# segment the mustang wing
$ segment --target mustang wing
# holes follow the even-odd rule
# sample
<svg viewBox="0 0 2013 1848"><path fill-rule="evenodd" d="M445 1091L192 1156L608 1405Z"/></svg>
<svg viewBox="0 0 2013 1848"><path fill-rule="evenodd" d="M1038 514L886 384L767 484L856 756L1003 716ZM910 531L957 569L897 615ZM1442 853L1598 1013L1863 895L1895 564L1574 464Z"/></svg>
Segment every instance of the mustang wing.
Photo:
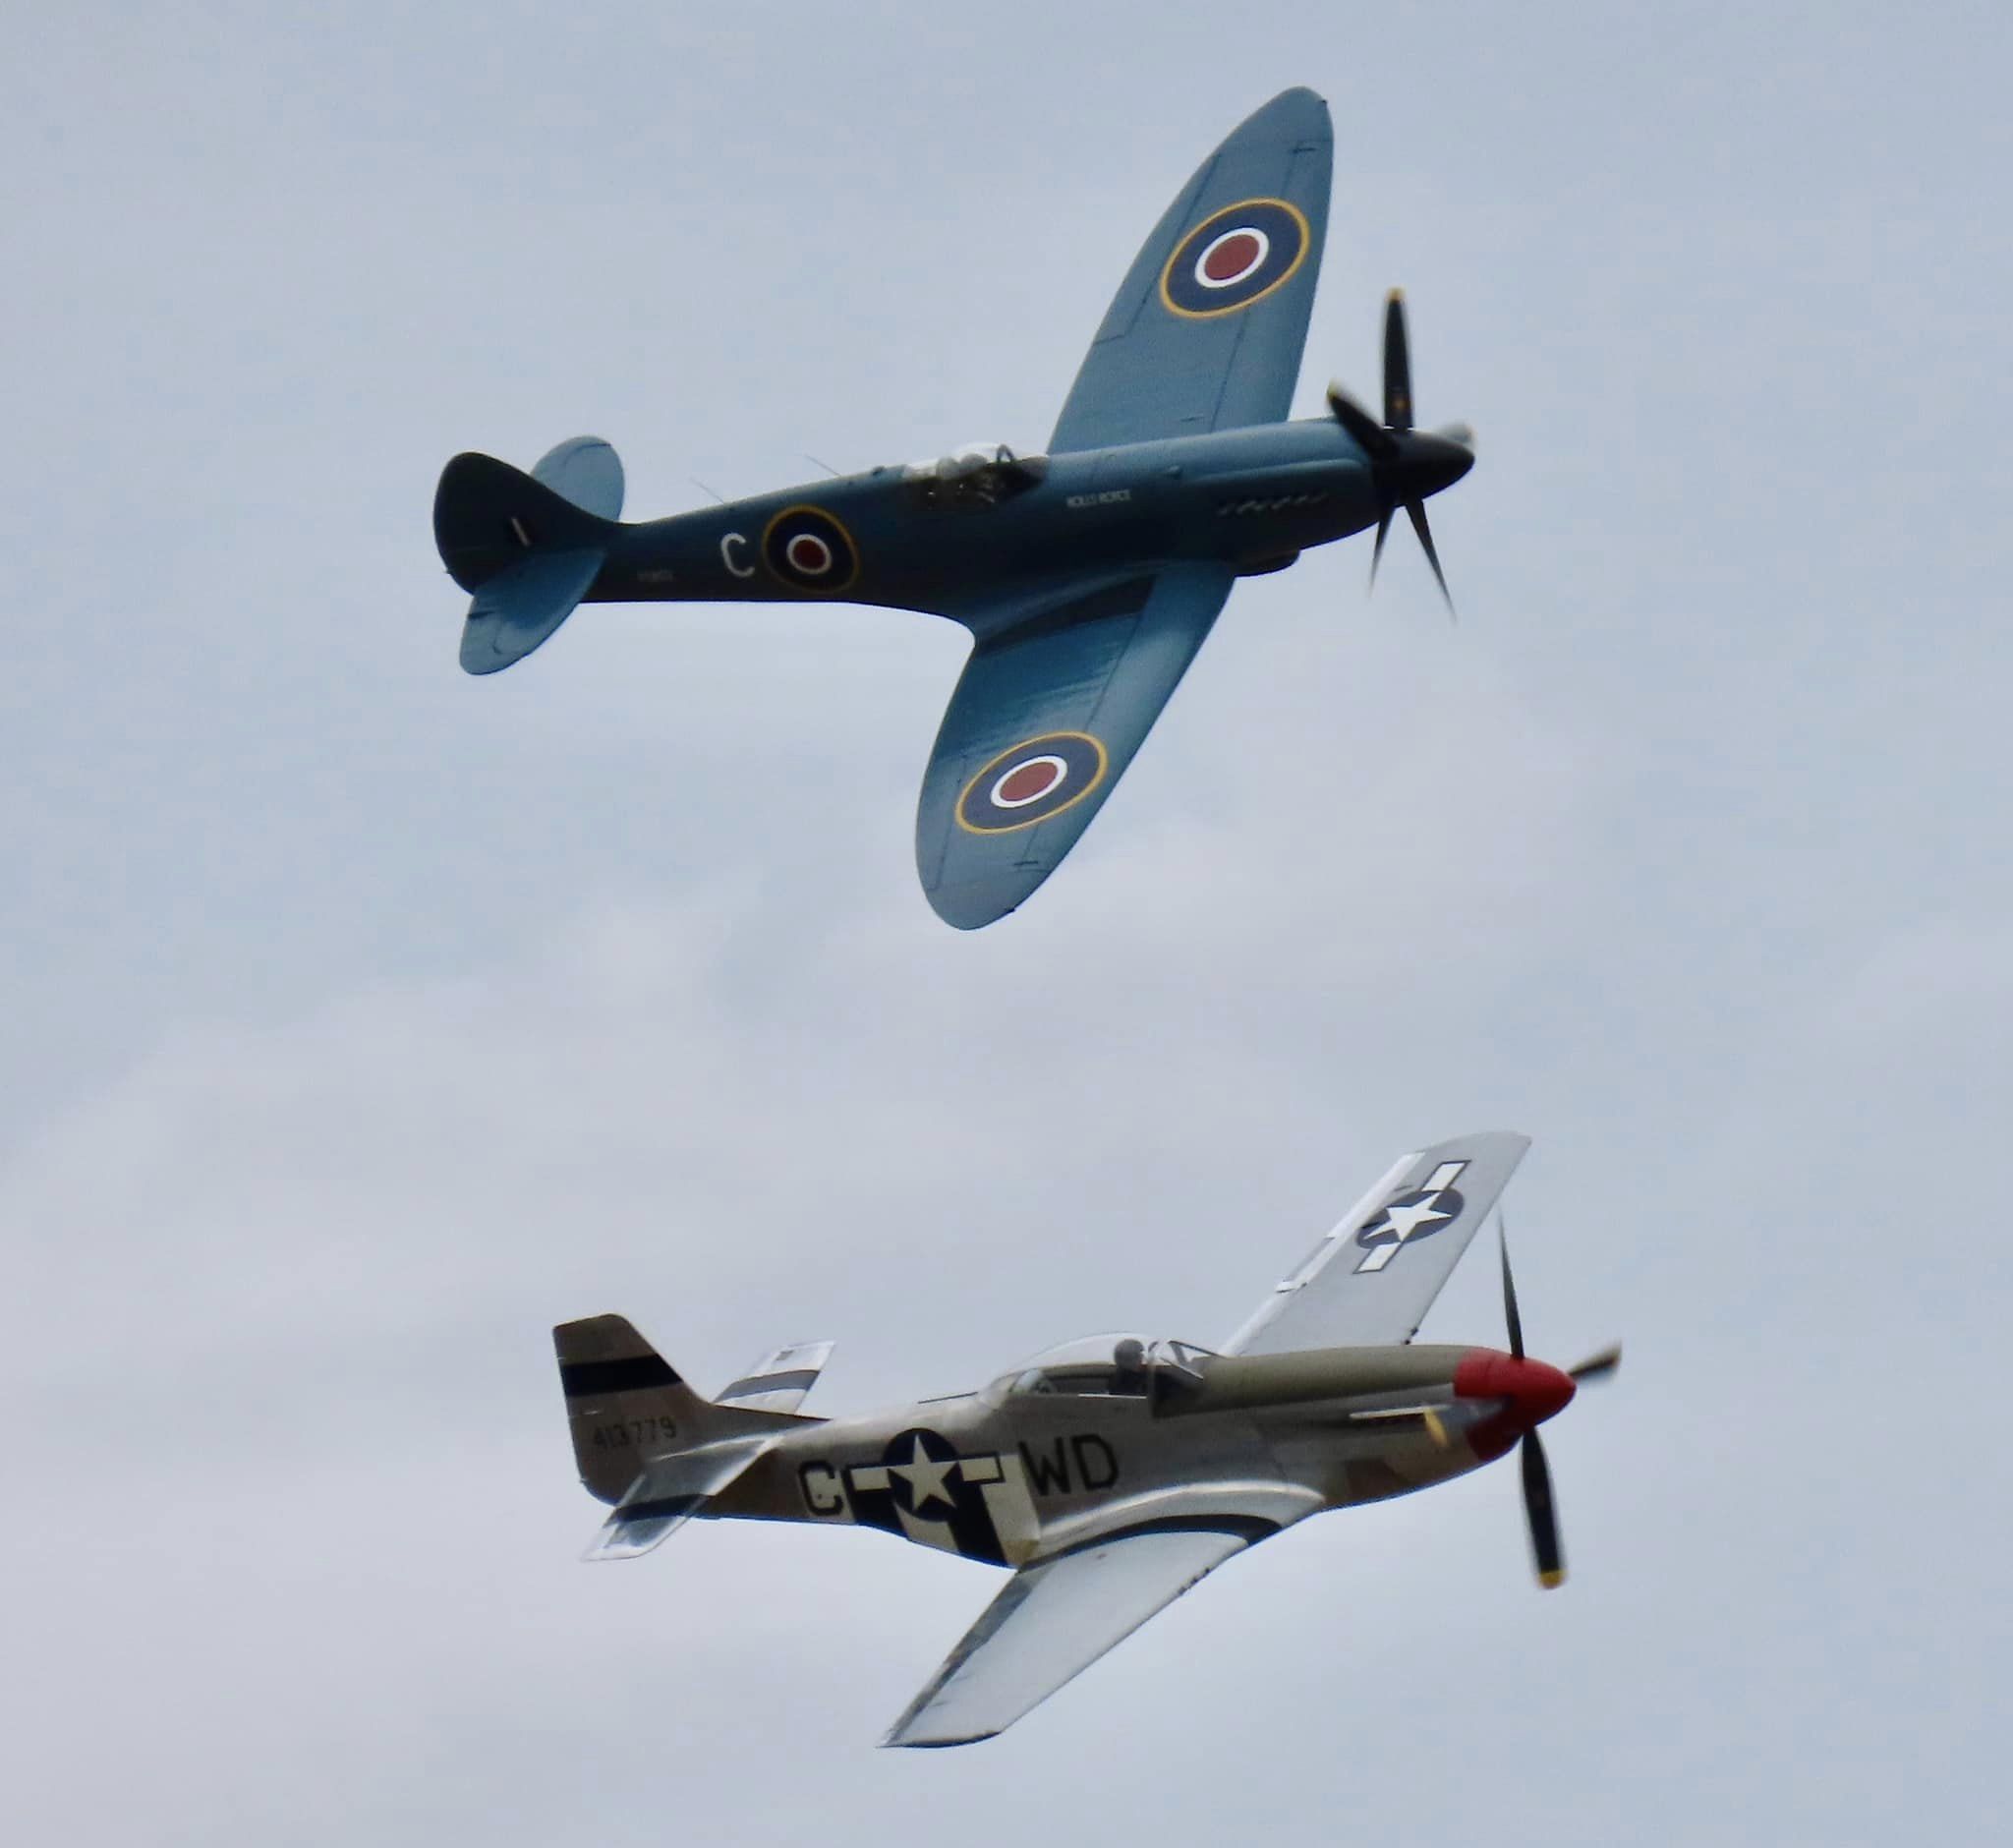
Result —
<svg viewBox="0 0 2013 1848"><path fill-rule="evenodd" d="M1279 1530L1274 1520L1223 1515L1149 1525L1106 1536L1017 1571L883 1740L884 1745L919 1747L966 1744L995 1735L1027 1712L1229 1558Z"/></svg>
<svg viewBox="0 0 2013 1848"><path fill-rule="evenodd" d="M917 819L917 866L929 901L947 923L975 930L1013 910L1056 869L1102 806L1210 631L1235 580L1228 566L1181 564L1100 588L1057 587L970 619L978 639L952 696L926 771Z"/></svg>
<svg viewBox="0 0 2013 1848"><path fill-rule="evenodd" d="M1509 1132L1481 1132L1404 1156L1283 1282L1227 1346L1230 1354L1266 1354L1334 1346L1380 1345L1409 1342L1527 1149L1528 1137Z"/></svg>
<svg viewBox="0 0 2013 1848"><path fill-rule="evenodd" d="M1332 157L1332 135L1326 103L1309 89L1294 88L1273 99L1237 129L1191 178L1143 246L1107 313L1051 437L1052 451L1079 450L1279 421L1288 416L1309 318L1325 234Z"/></svg>

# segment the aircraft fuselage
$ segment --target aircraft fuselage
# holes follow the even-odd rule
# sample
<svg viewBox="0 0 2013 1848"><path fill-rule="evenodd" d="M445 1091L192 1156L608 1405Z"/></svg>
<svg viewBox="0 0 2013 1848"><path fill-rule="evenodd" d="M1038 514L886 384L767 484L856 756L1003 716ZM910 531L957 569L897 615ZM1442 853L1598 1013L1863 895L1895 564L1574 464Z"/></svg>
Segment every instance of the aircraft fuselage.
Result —
<svg viewBox="0 0 2013 1848"><path fill-rule="evenodd" d="M952 613L983 629L986 604L1049 576L1075 581L1108 569L1117 578L1168 560L1211 560L1250 573L1278 568L1299 552L1375 525L1380 506L1364 453L1332 418L1323 418L1035 459L1041 479L994 502L948 503L898 465L796 487L620 529L588 601L843 601Z"/></svg>
<svg viewBox="0 0 2013 1848"><path fill-rule="evenodd" d="M1167 1389L1140 1378L1138 1391L1081 1393L1022 1388L1008 1378L988 1389L788 1429L705 1509L708 1516L877 1527L912 1540L995 1564L1016 1565L1115 1528L1167 1519L1223 1518L1281 1528L1311 1512L1388 1498L1462 1474L1505 1453L1524 1430L1553 1415L1572 1395L1572 1382L1552 1368L1480 1349L1424 1346L1317 1352L1248 1359L1214 1356Z"/></svg>

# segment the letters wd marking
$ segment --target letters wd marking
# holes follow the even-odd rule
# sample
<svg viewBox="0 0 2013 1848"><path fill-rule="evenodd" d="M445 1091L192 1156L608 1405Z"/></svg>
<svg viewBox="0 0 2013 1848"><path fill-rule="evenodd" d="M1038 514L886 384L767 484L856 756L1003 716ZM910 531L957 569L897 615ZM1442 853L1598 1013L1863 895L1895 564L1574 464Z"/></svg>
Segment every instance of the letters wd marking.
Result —
<svg viewBox="0 0 2013 1848"><path fill-rule="evenodd" d="M1409 1240L1430 1236L1458 1218L1466 1203L1452 1185L1467 1164L1464 1160L1439 1164L1422 1187L1404 1191L1387 1202L1380 1215L1356 1233L1356 1242L1367 1251L1355 1268L1357 1272L1375 1272L1387 1266Z"/></svg>
<svg viewBox="0 0 2013 1848"><path fill-rule="evenodd" d="M784 508L769 523L760 546L764 561L776 577L800 590L825 595L837 595L852 587L859 574L859 553L848 532L835 517L816 506L800 505ZM728 559L729 570L734 569L734 560Z"/></svg>
<svg viewBox="0 0 2013 1848"><path fill-rule="evenodd" d="M1312 244L1306 217L1291 202L1263 197L1241 202L1213 213L1179 240L1162 272L1159 293L1165 307L1179 317L1203 319L1243 310L1281 287L1296 272Z"/></svg>
<svg viewBox="0 0 2013 1848"><path fill-rule="evenodd" d="M995 757L966 783L955 808L958 826L974 834L1000 834L1035 826L1078 802L1103 782L1109 759L1102 741L1084 732L1060 732L1024 740Z"/></svg>
<svg viewBox="0 0 2013 1848"><path fill-rule="evenodd" d="M1109 1442L1095 1433L1083 1433L1066 1438L1056 1436L1049 1450L1044 1451L1023 1440L1018 1446L1020 1460L1028 1481L1039 1496L1095 1492L1115 1485L1121 1473L1117 1456Z"/></svg>

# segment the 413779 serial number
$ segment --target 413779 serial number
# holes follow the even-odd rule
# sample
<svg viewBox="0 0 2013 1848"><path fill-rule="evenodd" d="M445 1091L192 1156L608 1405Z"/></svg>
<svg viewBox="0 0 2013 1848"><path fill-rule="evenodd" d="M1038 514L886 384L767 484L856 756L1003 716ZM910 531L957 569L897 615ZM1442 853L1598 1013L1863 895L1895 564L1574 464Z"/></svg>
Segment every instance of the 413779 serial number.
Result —
<svg viewBox="0 0 2013 1848"><path fill-rule="evenodd" d="M597 1426L591 1435L595 1448L607 1449L635 1448L672 1441L677 1437L677 1427L673 1419L651 1416Z"/></svg>

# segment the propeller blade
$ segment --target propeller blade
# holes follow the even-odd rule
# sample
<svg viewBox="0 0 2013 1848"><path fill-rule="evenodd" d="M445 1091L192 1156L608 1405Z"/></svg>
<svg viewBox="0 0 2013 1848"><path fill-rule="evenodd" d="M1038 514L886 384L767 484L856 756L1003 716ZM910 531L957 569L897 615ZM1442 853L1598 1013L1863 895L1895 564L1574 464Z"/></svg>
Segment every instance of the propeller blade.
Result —
<svg viewBox="0 0 2013 1848"><path fill-rule="evenodd" d="M1540 1585L1552 1589L1564 1582L1565 1570L1550 1477L1544 1452L1535 1430L1527 1431L1521 1441L1520 1456L1524 1501L1533 1555Z"/></svg>
<svg viewBox="0 0 2013 1848"><path fill-rule="evenodd" d="M1404 503L1410 522L1426 555L1449 610L1450 616L1459 619L1436 550L1422 500L1413 499Z"/></svg>
<svg viewBox="0 0 2013 1848"><path fill-rule="evenodd" d="M1504 1219L1499 1209L1498 1219L1500 1254L1506 1322L1510 1344L1510 1353L1516 1359L1524 1357L1524 1339L1515 1287L1507 1250L1507 1232Z"/></svg>
<svg viewBox="0 0 2013 1848"><path fill-rule="evenodd" d="M1569 1369L1569 1376L1578 1381L1597 1380L1611 1375L1619 1366L1622 1356L1621 1344L1616 1343Z"/></svg>
<svg viewBox="0 0 2013 1848"><path fill-rule="evenodd" d="M1387 427L1397 431L1409 431L1413 426L1413 419L1407 322L1402 290L1393 288L1388 295L1384 335L1384 420Z"/></svg>
<svg viewBox="0 0 2013 1848"><path fill-rule="evenodd" d="M1381 557L1392 521L1392 509L1387 507L1379 517L1373 549L1373 555L1370 569L1369 588L1373 590Z"/></svg>
<svg viewBox="0 0 2013 1848"><path fill-rule="evenodd" d="M1331 413L1373 461L1387 461L1396 457L1399 447L1397 438L1385 429L1336 381L1328 387L1327 400Z"/></svg>

